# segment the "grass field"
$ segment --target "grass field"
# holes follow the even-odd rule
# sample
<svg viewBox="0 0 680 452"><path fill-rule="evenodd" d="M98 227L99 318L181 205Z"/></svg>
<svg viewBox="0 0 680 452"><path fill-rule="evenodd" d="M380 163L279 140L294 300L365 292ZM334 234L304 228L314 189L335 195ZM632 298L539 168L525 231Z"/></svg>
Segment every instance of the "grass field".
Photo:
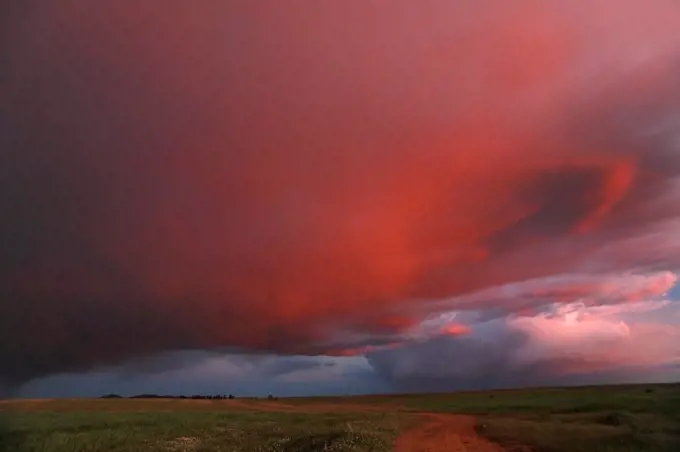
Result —
<svg viewBox="0 0 680 452"><path fill-rule="evenodd" d="M445 394L282 399L276 402L257 400L214 401L129 399L16 401L0 402L0 452L195 451L283 451L292 452L337 451L390 451L400 431L418 421L420 412L476 414L479 434L503 445L508 450L519 449L551 452L680 451L680 385L649 385L495 391Z"/></svg>
<svg viewBox="0 0 680 452"><path fill-rule="evenodd" d="M478 415L478 433L511 449L520 445L529 446L535 451L558 452L641 451L680 452L680 384L668 385L636 385L491 391L446 394L408 395L386 397L382 396L373 396L337 399L335 403L351 402L372 405L383 403L399 405L410 411L468 413ZM292 403L310 403L310 399L300 399Z"/></svg>
<svg viewBox="0 0 680 452"><path fill-rule="evenodd" d="M323 450L348 451L375 451L390 450L398 429L396 415L337 413L329 413L322 416L306 413L262 412L221 409L209 412L210 405L199 410L182 406L178 402L172 411L161 411L153 404L126 407L127 400L105 402L97 411L71 411L65 405L57 411L16 410L3 412L5 427L0 444L1 452L39 452L116 451L272 451L301 452Z"/></svg>

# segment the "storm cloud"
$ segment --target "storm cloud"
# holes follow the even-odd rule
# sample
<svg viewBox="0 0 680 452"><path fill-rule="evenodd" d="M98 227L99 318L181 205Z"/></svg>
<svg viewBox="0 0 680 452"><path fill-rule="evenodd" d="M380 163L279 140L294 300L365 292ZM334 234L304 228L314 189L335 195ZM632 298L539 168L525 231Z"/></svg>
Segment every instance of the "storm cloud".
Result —
<svg viewBox="0 0 680 452"><path fill-rule="evenodd" d="M675 285L680 253L677 237L680 208L680 5L676 2L545 1L312 2L177 2L93 2L66 0L58 3L16 2L4 7L0 122L0 377L15 383L59 373L87 371L143 361L173 351L320 356L368 353L379 374L394 375L399 347L421 333L430 339L413 347L413 355L441 356L423 367L442 366L479 353L494 358L464 375L443 373L459 379L494 379L492 367L514 368L516 355L492 344L521 344L537 340L528 324L477 342L474 322L540 317L559 304L611 305L658 300ZM560 375L568 360L556 349L515 373L517 382ZM461 321L423 334L424 320L453 310ZM308 363L294 359L257 372L284 374ZM667 363L678 351L669 348L654 364ZM659 327L672 336L678 325Z"/></svg>

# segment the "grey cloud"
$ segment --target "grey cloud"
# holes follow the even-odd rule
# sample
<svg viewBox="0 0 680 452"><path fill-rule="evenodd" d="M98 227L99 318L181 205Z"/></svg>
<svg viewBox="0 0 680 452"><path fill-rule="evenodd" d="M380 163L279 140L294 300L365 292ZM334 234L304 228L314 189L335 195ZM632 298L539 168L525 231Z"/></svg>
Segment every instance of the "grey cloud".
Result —
<svg viewBox="0 0 680 452"><path fill-rule="evenodd" d="M447 336L436 337L426 341L405 343L399 347L376 350L366 354L368 361L378 374L403 390L414 391L446 390L496 387L532 381L532 376L538 377L541 369L533 369L528 373L526 368L517 368L514 352L527 342L527 337L520 333L510 332L492 323L478 326L472 335L451 337ZM479 332L486 329L486 334Z"/></svg>
<svg viewBox="0 0 680 452"><path fill-rule="evenodd" d="M400 390L418 392L487 389L517 387L636 382L655 380L668 382L677 376L677 371L667 365L643 366L622 364L616 367L604 366L602 370L565 372L565 369L579 369L584 364L598 364L597 357L592 356L566 355L552 357L548 355L527 359L522 350L531 339L526 332L508 329L503 321L496 320L475 325L471 334L462 336L442 336L419 342L407 342L398 347L374 350L365 355L377 374ZM601 364L607 364L607 357L603 356Z"/></svg>
<svg viewBox="0 0 680 452"><path fill-rule="evenodd" d="M143 393L178 395L205 394L234 394L238 396L264 396L270 393L282 396L333 395L364 393L389 392L392 388L389 383L379 378L367 364L349 363L357 359L313 358L306 357L227 355L211 354L210 359L214 361L209 371L202 367L202 361L183 361L181 369L170 366L163 370L155 365L149 373L143 368L131 373L128 365L94 372L74 374L61 374L32 380L15 389L9 396L20 397L96 397L104 394L115 393L127 396ZM305 371L316 368L332 370L330 374L319 377L305 378ZM297 371L304 377L299 380L285 377ZM236 365L237 372L225 371ZM173 354L168 352L167 357L171 358Z"/></svg>

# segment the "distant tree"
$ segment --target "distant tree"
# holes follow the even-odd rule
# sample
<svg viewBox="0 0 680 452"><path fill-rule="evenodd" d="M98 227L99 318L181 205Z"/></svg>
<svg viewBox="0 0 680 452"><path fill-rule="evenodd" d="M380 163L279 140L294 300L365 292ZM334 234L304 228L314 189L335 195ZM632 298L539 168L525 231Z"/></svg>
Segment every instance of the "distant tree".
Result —
<svg viewBox="0 0 680 452"><path fill-rule="evenodd" d="M229 394L228 396L228 400L229 398L230 400L235 398L236 397L232 394Z"/></svg>
<svg viewBox="0 0 680 452"><path fill-rule="evenodd" d="M106 395L101 396L102 399L118 399L123 397L117 394L108 394Z"/></svg>

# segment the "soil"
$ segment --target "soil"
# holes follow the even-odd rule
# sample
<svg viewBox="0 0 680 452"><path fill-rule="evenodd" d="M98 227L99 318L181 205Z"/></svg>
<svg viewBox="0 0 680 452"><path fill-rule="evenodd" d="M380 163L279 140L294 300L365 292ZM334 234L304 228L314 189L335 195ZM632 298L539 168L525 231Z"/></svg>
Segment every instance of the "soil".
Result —
<svg viewBox="0 0 680 452"><path fill-rule="evenodd" d="M443 414L423 414L423 421L414 427L405 431L398 437L395 447L395 452L500 452L505 451L502 447L487 440L477 434L475 430L475 420L474 416Z"/></svg>
<svg viewBox="0 0 680 452"><path fill-rule="evenodd" d="M500 445L493 443L478 435L475 430L476 420L474 416L464 415L429 413L418 414L421 418L415 426L401 433L395 444L395 452L502 452L506 451ZM399 407L376 406L353 404L327 404L291 405L274 401L244 403L248 408L262 411L289 412L367 412L399 410Z"/></svg>

